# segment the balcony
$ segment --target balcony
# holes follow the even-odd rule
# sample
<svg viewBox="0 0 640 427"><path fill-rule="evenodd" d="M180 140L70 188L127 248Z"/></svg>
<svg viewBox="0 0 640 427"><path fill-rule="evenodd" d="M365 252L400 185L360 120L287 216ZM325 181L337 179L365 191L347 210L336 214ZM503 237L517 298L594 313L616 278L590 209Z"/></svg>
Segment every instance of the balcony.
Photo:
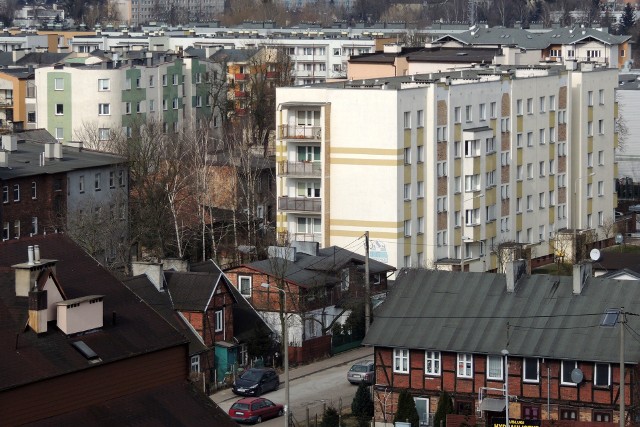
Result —
<svg viewBox="0 0 640 427"><path fill-rule="evenodd" d="M235 77L234 77L236 81L246 81L247 77L247 74L243 73L235 73Z"/></svg>
<svg viewBox="0 0 640 427"><path fill-rule="evenodd" d="M300 162L280 161L278 164L278 174L282 176L289 176L312 177L320 177L322 167L320 162Z"/></svg>
<svg viewBox="0 0 640 427"><path fill-rule="evenodd" d="M278 198L278 209L282 211L316 212L321 212L321 198L292 197L284 196Z"/></svg>
<svg viewBox="0 0 640 427"><path fill-rule="evenodd" d="M276 71L267 71L266 74L266 78L269 79L276 79L278 76L278 72Z"/></svg>
<svg viewBox="0 0 640 427"><path fill-rule="evenodd" d="M322 128L319 126L309 126L287 125L279 125L279 138L284 139L303 139L320 140L322 136Z"/></svg>
<svg viewBox="0 0 640 427"><path fill-rule="evenodd" d="M0 97L0 108L5 108L14 106L13 105L13 98Z"/></svg>
<svg viewBox="0 0 640 427"><path fill-rule="evenodd" d="M234 94L236 99L246 98L247 97L247 93L244 91L237 90L233 92L235 93Z"/></svg>

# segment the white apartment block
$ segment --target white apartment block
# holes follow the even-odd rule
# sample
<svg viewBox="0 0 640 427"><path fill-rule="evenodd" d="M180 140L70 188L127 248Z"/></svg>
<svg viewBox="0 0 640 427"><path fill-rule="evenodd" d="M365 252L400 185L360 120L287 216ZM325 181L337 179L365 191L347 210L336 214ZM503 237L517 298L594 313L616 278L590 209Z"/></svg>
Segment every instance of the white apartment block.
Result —
<svg viewBox="0 0 640 427"><path fill-rule="evenodd" d="M614 132L616 69L594 68L592 63L571 71L559 66L529 67L520 69L482 68L438 74L396 77L277 89L277 230L283 239L320 241L321 246L336 245L346 247L369 230L371 257L395 266L447 266L452 269L484 271L496 268L498 261L492 250L502 243L518 242L531 247L534 258L553 253L554 232L565 229L595 229L603 239L602 225L614 217L616 166L613 159L618 137Z"/></svg>

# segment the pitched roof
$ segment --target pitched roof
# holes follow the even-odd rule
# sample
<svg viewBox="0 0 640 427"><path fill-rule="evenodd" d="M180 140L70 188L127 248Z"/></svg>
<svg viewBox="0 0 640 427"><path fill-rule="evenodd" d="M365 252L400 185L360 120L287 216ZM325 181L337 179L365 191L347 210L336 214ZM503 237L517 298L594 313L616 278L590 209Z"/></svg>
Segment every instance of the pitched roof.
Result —
<svg viewBox="0 0 640 427"><path fill-rule="evenodd" d="M181 272L165 271L164 274L168 289L175 309L183 311L190 311L203 312L207 310L216 287L222 274L216 274L192 272Z"/></svg>
<svg viewBox="0 0 640 427"><path fill-rule="evenodd" d="M140 300L119 281L67 237L61 234L50 234L0 243L0 344L0 391L5 389L88 368L88 362L71 344L81 338L102 360L93 366L172 347L183 345L187 342L183 335L165 321L155 312ZM56 267L56 276L64 290L66 297L71 299L91 295L105 295L103 302L104 312L104 327L83 337L67 336L55 327L50 327L48 332L39 337L31 329L25 330L28 314L27 298L15 296L15 273L9 266L26 262L28 245L39 245L43 258L58 260ZM124 319L113 324L112 313L116 313L118 319Z"/></svg>
<svg viewBox="0 0 640 427"><path fill-rule="evenodd" d="M182 333L189 341L189 356L200 354L209 350L199 335L188 325L186 320L173 308L171 299L168 292L160 292L150 281L144 274L123 281L123 283L143 301L146 303L176 329Z"/></svg>
<svg viewBox="0 0 640 427"><path fill-rule="evenodd" d="M210 56L210 59L214 61L221 61L223 60L230 63L245 62L249 61L252 58L259 52L259 49L222 49L218 50Z"/></svg>
<svg viewBox="0 0 640 427"><path fill-rule="evenodd" d="M21 58L16 61L16 65L21 66L33 65L42 66L52 65L61 62L71 54L69 53L63 53L41 52L30 52L25 55Z"/></svg>
<svg viewBox="0 0 640 427"><path fill-rule="evenodd" d="M599 270L603 270L613 271L617 270L628 269L640 274L640 254L636 253L619 253L607 251L601 251L601 257L593 264L593 268Z"/></svg>
<svg viewBox="0 0 640 427"><path fill-rule="evenodd" d="M76 170L120 164L124 163L125 159L119 156L102 152L72 147L66 145L62 146L63 159L46 159L44 167L39 165L39 156L45 149L44 143L58 142L46 129L35 129L16 133L18 142L16 151L8 152L8 167L0 167L0 179L8 179L45 174L61 173Z"/></svg>
<svg viewBox="0 0 640 427"><path fill-rule="evenodd" d="M402 269L398 275L396 284L384 303L374 313L374 321L363 343L378 346L487 354L499 354L504 347L514 356L537 357L588 361L615 362L619 360L619 335L617 330L598 326L606 309L626 307L632 310L640 304L640 282L595 278L588 278L580 294L573 295L572 277L544 275L523 276L516 284L515 292L507 293L505 274L434 271L422 269ZM627 340L625 357L629 364L640 361L640 340ZM640 333L640 316L627 314L627 327Z"/></svg>
<svg viewBox="0 0 640 427"><path fill-rule="evenodd" d="M103 403L29 424L33 426L62 426L83 425L106 426L112 425L127 426L143 425L148 426L189 426L198 427L207 425L219 427L237 427L236 423L219 407L210 399L191 384L185 383L166 385L119 398L108 400Z"/></svg>
<svg viewBox="0 0 640 427"><path fill-rule="evenodd" d="M324 274L315 270L307 269L303 266L283 258L274 257L270 259L258 261L245 265L247 267L274 277L282 277L287 281L303 288L310 288L332 284L339 283L340 279L333 275ZM303 258L309 257L307 254Z"/></svg>

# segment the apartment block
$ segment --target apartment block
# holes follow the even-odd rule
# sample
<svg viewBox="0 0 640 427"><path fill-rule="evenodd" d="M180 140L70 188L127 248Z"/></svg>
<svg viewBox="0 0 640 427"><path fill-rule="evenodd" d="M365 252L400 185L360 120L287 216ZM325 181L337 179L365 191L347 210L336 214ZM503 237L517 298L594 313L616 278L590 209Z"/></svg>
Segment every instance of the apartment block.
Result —
<svg viewBox="0 0 640 427"><path fill-rule="evenodd" d="M554 253L553 239L559 230L595 231L595 239L605 238L604 225L614 217L615 200L613 185L616 174L614 154L618 139L613 126L617 113L614 95L618 72L590 63L569 70L562 66L514 67L482 67L455 72L361 80L341 83L277 89L277 230L281 239L317 241L324 246L349 244L369 230L371 257L394 266L437 266L454 270L486 271L499 267L495 248L504 243L518 243L531 249L532 257L542 257Z"/></svg>
<svg viewBox="0 0 640 427"><path fill-rule="evenodd" d="M207 84L208 72L213 66L197 58L180 57L154 52L140 52L135 58L116 59L112 62L105 62L77 64L67 63L37 69L35 73L35 85L37 89L37 127L46 128L58 141L67 142L80 140L92 148L104 148L115 133L123 132L130 137L134 124L152 118L161 123L165 132L177 132L185 126L194 124L199 120L210 119L211 113Z"/></svg>

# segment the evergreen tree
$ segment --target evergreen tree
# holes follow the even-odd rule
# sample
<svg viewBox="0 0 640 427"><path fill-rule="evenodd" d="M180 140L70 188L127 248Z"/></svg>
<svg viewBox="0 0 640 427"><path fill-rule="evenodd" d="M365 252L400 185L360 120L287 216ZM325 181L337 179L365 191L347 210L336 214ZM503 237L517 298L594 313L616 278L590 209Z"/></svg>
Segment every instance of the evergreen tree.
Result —
<svg viewBox="0 0 640 427"><path fill-rule="evenodd" d="M324 412L322 417L322 421L320 425L322 427L341 427L340 421L340 417L337 410L334 407L328 406Z"/></svg>
<svg viewBox="0 0 640 427"><path fill-rule="evenodd" d="M419 415L416 408L414 399L413 398L406 389L403 389L398 396L397 409L393 422L409 422L412 427L419 427Z"/></svg>
<svg viewBox="0 0 640 427"><path fill-rule="evenodd" d="M360 419L365 420L365 426L369 419L370 420L374 413L374 404L369 390L369 386L364 383L360 383L357 390L351 405L352 414Z"/></svg>
<svg viewBox="0 0 640 427"><path fill-rule="evenodd" d="M453 403L450 395L445 391L441 393L438 401L438 405L434 417L434 427L440 427L446 425L446 415L452 413L453 413Z"/></svg>
<svg viewBox="0 0 640 427"><path fill-rule="evenodd" d="M634 10L630 3L626 3L626 4L619 22L619 33L622 35L628 35L633 26L634 26L635 22Z"/></svg>

